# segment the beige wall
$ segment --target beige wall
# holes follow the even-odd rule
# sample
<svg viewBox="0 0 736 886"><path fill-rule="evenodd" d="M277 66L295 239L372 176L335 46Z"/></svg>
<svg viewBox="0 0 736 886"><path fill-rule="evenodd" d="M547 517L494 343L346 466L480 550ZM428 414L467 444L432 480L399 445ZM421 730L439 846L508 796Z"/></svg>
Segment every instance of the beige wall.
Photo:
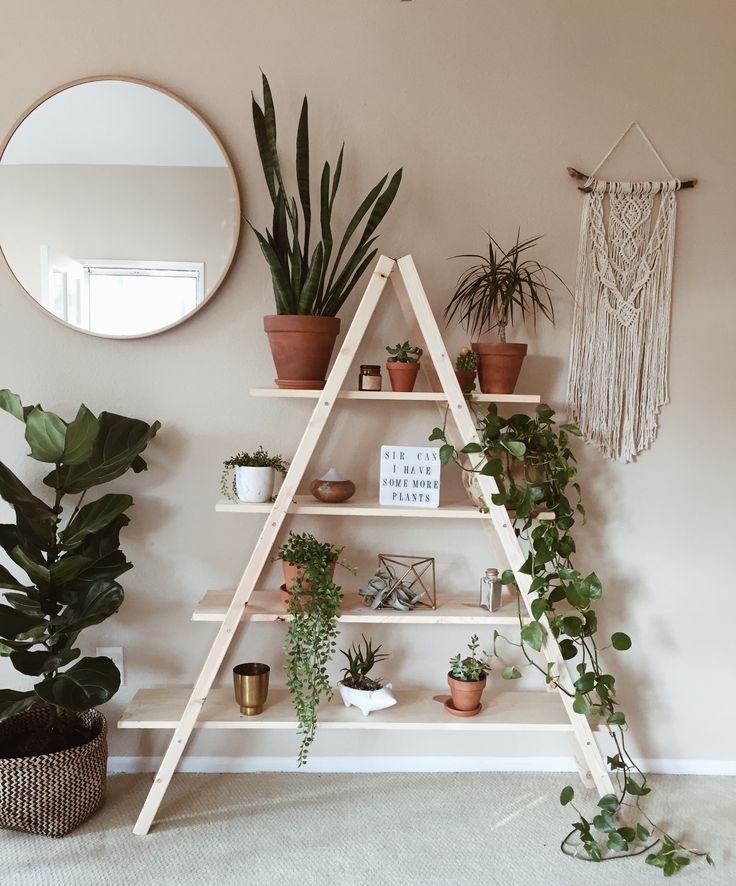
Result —
<svg viewBox="0 0 736 886"><path fill-rule="evenodd" d="M314 160L333 156L347 139L342 210L347 211L382 173L404 164L405 180L380 242L389 255L413 252L439 317L461 266L445 257L483 248L483 226L505 241L517 232L545 234L538 257L573 279L581 201L564 167L592 168L631 118L643 124L677 174L699 176L700 185L680 198L671 339L670 397L656 445L632 466L611 465L590 448L580 453L581 473L591 520L579 537L582 568L595 568L607 588L600 607L603 631L628 630L635 647L614 661L636 751L646 759L733 760L734 708L729 702L735 663L729 576L732 556L729 446L734 433L733 166L736 136L732 99L736 62L732 49L736 8L727 2L562 0L415 0L334 0L200 3L189 0L108 4L70 0L61 16L36 3L5 9L0 47L6 69L16 74L0 79L0 129L5 131L32 100L64 81L97 72L122 73L157 81L197 107L220 133L237 166L246 215L262 224L270 217L249 116L249 91L259 87L259 66L271 76L286 156L304 90L310 95ZM85 337L54 323L21 296L7 271L0 278L0 384L71 416L79 402L163 421L164 429L150 452L150 473L120 483L137 498L125 545L137 568L126 579L127 600L119 616L93 633L92 644L125 646L129 685L108 709L113 716L135 687L192 680L215 632L187 619L203 590L234 585L257 535L258 518L214 515L219 462L233 451L260 443L290 455L309 412L306 406L248 399L248 386L270 384L272 370L260 318L272 309L268 275L253 237L246 233L233 271L214 302L190 322L157 338L120 342ZM316 521L304 524L347 546L347 555L365 565L385 546L436 555L443 586L471 586L489 556L474 553L484 536L474 527ZM401 416L352 408L337 421L309 476L333 464L360 482L374 482L379 442L422 443L436 416L419 409ZM567 746L549 739L462 737L331 733L320 737L313 754L563 754ZM390 628L381 637L394 652L391 675L398 685L443 684L446 660L465 641L466 630ZM560 296L558 326L533 336L520 387L562 404L569 344L570 302ZM196 739L195 754L294 754L294 737L222 735ZM277 664L281 627L252 628L229 661L259 657ZM34 473L12 419L0 417L3 457L26 475ZM658 174L651 159L634 140L604 172ZM113 754L155 754L162 748L162 736L112 733ZM366 358L378 358L385 340L398 337L389 305ZM460 330L449 330L451 345L463 342Z"/></svg>

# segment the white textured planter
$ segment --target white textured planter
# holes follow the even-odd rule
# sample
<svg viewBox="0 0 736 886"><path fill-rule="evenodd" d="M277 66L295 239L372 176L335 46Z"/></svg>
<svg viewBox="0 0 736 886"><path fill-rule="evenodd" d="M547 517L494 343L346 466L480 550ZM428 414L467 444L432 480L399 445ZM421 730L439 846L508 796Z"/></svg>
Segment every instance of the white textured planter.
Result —
<svg viewBox="0 0 736 886"><path fill-rule="evenodd" d="M359 708L365 717L372 711L385 709L396 704L396 700L391 691L392 685L388 684L376 691L361 690L346 686L340 681L338 687L345 707L355 706Z"/></svg>
<svg viewBox="0 0 736 886"><path fill-rule="evenodd" d="M270 467L255 467L237 466L235 470L236 493L239 499L244 502L256 503L269 501L272 497L275 480L275 469Z"/></svg>

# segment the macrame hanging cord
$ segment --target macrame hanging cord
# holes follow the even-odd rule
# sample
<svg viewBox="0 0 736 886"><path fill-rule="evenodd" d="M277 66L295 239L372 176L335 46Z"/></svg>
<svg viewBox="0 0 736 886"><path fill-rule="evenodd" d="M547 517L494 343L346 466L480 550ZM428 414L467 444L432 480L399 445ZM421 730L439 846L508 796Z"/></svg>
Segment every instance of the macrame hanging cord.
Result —
<svg viewBox="0 0 736 886"><path fill-rule="evenodd" d="M585 438L596 445L609 458L628 462L653 443L657 433L657 418L660 407L669 401L667 384L671 291L676 215L676 193L680 186L638 123L632 122L589 176L582 217L578 258L568 389L568 406ZM631 128L635 125L669 176L665 182L611 182L593 178ZM653 216L656 195L660 200L654 221Z"/></svg>

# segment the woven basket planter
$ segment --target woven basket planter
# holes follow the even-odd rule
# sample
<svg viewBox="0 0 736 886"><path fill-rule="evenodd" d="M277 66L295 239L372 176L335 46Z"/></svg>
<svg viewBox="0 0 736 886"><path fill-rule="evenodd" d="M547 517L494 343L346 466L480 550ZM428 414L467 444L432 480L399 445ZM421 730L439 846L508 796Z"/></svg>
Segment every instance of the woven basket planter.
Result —
<svg viewBox="0 0 736 886"><path fill-rule="evenodd" d="M107 724L103 715L95 710L78 715L85 727L97 731L97 736L85 744L62 751L35 756L0 759L0 827L55 837L63 836L77 827L96 811L104 800L107 764ZM11 737L27 731L30 725L48 721L48 709L37 708L16 715L0 723L0 746Z"/></svg>

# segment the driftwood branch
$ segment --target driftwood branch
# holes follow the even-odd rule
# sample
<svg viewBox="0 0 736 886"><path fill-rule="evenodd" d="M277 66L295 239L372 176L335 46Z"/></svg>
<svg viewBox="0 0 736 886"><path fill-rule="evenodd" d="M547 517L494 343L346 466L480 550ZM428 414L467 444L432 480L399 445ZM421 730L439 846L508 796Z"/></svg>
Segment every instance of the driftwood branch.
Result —
<svg viewBox="0 0 736 886"><path fill-rule="evenodd" d="M589 177L588 175L572 167L567 167L567 171L570 176L578 180L587 181ZM680 189L689 189L694 188L698 181L696 177L688 179L681 180ZM589 186L579 186L579 190L586 192L592 190L592 186L588 185Z"/></svg>

